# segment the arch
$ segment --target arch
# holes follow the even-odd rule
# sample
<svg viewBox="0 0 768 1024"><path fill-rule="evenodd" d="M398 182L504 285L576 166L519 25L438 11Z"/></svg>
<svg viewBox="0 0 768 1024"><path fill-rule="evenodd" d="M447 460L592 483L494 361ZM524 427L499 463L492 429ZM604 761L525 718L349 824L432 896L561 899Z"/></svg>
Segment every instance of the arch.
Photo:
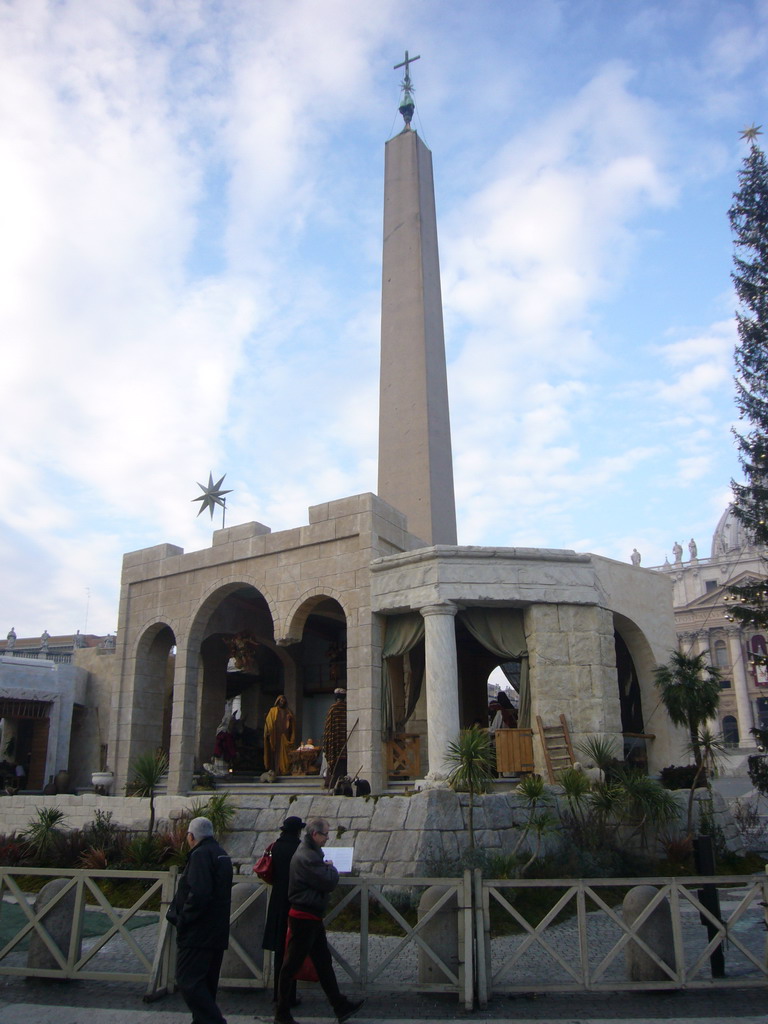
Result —
<svg viewBox="0 0 768 1024"><path fill-rule="evenodd" d="M648 728L646 707L656 708L654 673L656 662L651 646L642 630L634 621L615 611L613 617L617 667L617 685L619 689L622 729L624 736L625 757L642 765L647 765L646 740L641 738Z"/></svg>
<svg viewBox="0 0 768 1024"><path fill-rule="evenodd" d="M285 617L285 630L282 635L297 643L301 637L308 618L318 606L327 600L335 601L340 607L344 613L345 621L349 620L349 616L341 593L331 588L327 589L316 587L307 591L298 598L289 612Z"/></svg>
<svg viewBox="0 0 768 1024"><path fill-rule="evenodd" d="M263 582L242 574L233 574L228 577L222 577L205 589L201 595L200 602L192 616L189 626L190 644L194 641L201 643L204 638L203 631L203 623L224 599L242 589L251 588L262 598L268 609L272 624L278 621L277 601Z"/></svg>
<svg viewBox="0 0 768 1024"><path fill-rule="evenodd" d="M132 648L126 651L127 657L138 658L154 640L157 634L166 628L170 630L174 637L174 643L178 646L183 643L184 631L171 617L160 619L156 617L152 617L145 620L143 624L136 627Z"/></svg>
<svg viewBox="0 0 768 1024"><path fill-rule="evenodd" d="M171 651L177 644L177 638L173 629L167 622L154 620L138 635L135 645L135 661L134 684L132 699L132 723L133 741L131 745L131 758L160 749L168 755L170 748L171 723L175 669L175 657Z"/></svg>
<svg viewBox="0 0 768 1024"><path fill-rule="evenodd" d="M260 760L261 724L272 691L295 691L295 667L290 655L277 647L274 638L274 596L264 592L256 581L246 576L233 574L206 588L190 622L188 638L184 651L187 695L186 709L178 709L189 717L189 707L194 707L194 722L188 722L187 734L193 739L186 756L201 766L212 761L218 725L236 697L243 703L242 712L252 720L247 729L241 715L238 734L247 748L240 767L255 775L264 770ZM248 656L240 663L238 651Z"/></svg>
<svg viewBox="0 0 768 1024"><path fill-rule="evenodd" d="M321 740L327 713L333 701L333 690L338 687L348 688L347 671L347 652L349 616L339 593L333 590L313 588L304 593L295 603L285 621L291 645L288 649L295 660L297 671L295 698L295 709L302 739ZM284 642L285 636L277 642Z"/></svg>

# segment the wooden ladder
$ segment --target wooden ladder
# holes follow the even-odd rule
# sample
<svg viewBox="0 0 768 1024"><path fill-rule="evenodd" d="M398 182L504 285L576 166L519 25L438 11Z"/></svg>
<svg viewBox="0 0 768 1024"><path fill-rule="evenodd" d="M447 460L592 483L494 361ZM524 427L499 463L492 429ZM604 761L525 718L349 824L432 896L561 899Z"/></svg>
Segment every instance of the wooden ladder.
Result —
<svg viewBox="0 0 768 1024"><path fill-rule="evenodd" d="M548 772L550 783L556 783L556 773L574 764L574 757L568 727L565 717L562 713L559 717L560 724L555 726L545 726L540 716L537 715L537 725L542 744Z"/></svg>

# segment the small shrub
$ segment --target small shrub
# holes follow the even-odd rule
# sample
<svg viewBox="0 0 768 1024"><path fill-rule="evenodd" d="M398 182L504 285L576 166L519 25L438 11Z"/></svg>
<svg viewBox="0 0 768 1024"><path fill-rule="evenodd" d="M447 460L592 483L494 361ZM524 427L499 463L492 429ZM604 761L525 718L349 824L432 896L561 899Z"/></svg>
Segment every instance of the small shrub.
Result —
<svg viewBox="0 0 768 1024"><path fill-rule="evenodd" d="M622 877L642 875L650 871L649 861L638 854L616 847L591 848L587 849L578 847L571 842L565 841L532 865L529 873L532 878L579 878Z"/></svg>
<svg viewBox="0 0 768 1024"><path fill-rule="evenodd" d="M89 870L105 870L108 866L107 854L105 850L91 847L88 847L81 855L78 861L78 867Z"/></svg>
<svg viewBox="0 0 768 1024"><path fill-rule="evenodd" d="M71 830L57 830L54 834L52 843L47 855L45 866L54 867L76 867L87 845L82 830L78 829Z"/></svg>
<svg viewBox="0 0 768 1024"><path fill-rule="evenodd" d="M487 873L486 877L493 879L509 879L518 877L520 862L518 858L511 854L492 852L487 855Z"/></svg>
<svg viewBox="0 0 768 1024"><path fill-rule="evenodd" d="M113 815L111 811L103 811L97 808L94 820L82 830L90 846L106 849L114 845L119 828L117 824L113 822Z"/></svg>
<svg viewBox="0 0 768 1024"><path fill-rule="evenodd" d="M752 846L757 844L765 845L768 822L761 817L756 803L748 802L737 799L732 808L733 819L746 846Z"/></svg>
<svg viewBox="0 0 768 1024"><path fill-rule="evenodd" d="M185 817L175 823L171 828L156 835L156 842L159 861L163 867L174 866L181 866L186 862L188 851L188 846L186 841L188 822Z"/></svg>
<svg viewBox="0 0 768 1024"><path fill-rule="evenodd" d="M748 772L750 780L755 788L763 795L768 795L768 757L761 755L748 756Z"/></svg>
<svg viewBox="0 0 768 1024"><path fill-rule="evenodd" d="M685 870L689 870L693 864L693 841L691 835L665 835L660 838L661 845L665 852L666 862L672 873L678 874Z"/></svg>
<svg viewBox="0 0 768 1024"><path fill-rule="evenodd" d="M155 870L161 867L162 849L161 843L155 835L140 834L132 837L129 841L124 851L124 867L131 869L144 869Z"/></svg>
<svg viewBox="0 0 768 1024"><path fill-rule="evenodd" d="M659 780L664 787L669 790L690 789L694 782L698 766L694 765L677 766L671 765L662 769L660 773ZM703 772L699 782L704 786Z"/></svg>
<svg viewBox="0 0 768 1024"><path fill-rule="evenodd" d="M25 853L25 848L24 844L14 833L9 836L0 836L0 865L5 866L19 866L23 861Z"/></svg>

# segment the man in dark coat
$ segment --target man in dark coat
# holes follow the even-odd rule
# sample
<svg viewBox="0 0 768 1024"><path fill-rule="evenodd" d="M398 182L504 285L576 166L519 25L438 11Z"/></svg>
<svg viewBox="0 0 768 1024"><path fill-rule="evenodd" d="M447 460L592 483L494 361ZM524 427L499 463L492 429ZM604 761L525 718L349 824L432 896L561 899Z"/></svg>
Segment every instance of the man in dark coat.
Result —
<svg viewBox="0 0 768 1024"><path fill-rule="evenodd" d="M289 922L291 933L279 978L275 1024L296 1024L290 1012L290 997L292 984L307 955L313 963L320 983L340 1024L348 1020L363 1004L364 1000L352 1001L341 993L336 979L323 921L330 894L337 886L339 875L332 862L324 859L322 848L328 840L329 824L322 817L308 821L306 833L291 861L289 883Z"/></svg>
<svg viewBox="0 0 768 1024"><path fill-rule="evenodd" d="M300 835L305 823L298 816L290 816L282 823L280 836L275 841L272 847L273 880L265 924L262 948L274 951L274 1000L278 999L278 982L283 960L288 922L289 902L288 897L290 864L293 856L300 843ZM296 983L294 979L290 1002L291 1007L298 1005L299 1001L296 995Z"/></svg>
<svg viewBox="0 0 768 1024"><path fill-rule="evenodd" d="M177 929L177 955L176 982L196 1024L227 1024L216 1003L219 976L224 952L228 945L233 868L228 853L214 840L211 820L198 816L189 823L187 836L190 852L173 901L167 915L168 919Z"/></svg>

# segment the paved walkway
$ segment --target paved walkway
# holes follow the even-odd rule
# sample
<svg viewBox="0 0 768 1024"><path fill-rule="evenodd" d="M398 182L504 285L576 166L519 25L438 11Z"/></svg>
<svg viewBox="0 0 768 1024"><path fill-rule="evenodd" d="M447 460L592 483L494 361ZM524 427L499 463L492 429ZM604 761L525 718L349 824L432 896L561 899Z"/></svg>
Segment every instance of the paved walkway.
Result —
<svg viewBox="0 0 768 1024"><path fill-rule="evenodd" d="M516 1024L644 1024L655 1021L680 1024L766 1024L766 988L754 987L647 994L610 992L542 995L535 998L495 996L486 1008L467 1012L454 996L429 996L396 992L372 995L354 1020L358 1024L411 1024L415 1021L443 1024L453 1021L512 1021ZM190 1016L178 993L149 1004L141 1002L142 987L130 983L42 982L0 977L0 1024L190 1024ZM230 989L220 992L220 1004L229 1024L272 1024L271 992ZM322 994L315 985L303 989L303 1004L293 1012L300 1024L335 1024Z"/></svg>

